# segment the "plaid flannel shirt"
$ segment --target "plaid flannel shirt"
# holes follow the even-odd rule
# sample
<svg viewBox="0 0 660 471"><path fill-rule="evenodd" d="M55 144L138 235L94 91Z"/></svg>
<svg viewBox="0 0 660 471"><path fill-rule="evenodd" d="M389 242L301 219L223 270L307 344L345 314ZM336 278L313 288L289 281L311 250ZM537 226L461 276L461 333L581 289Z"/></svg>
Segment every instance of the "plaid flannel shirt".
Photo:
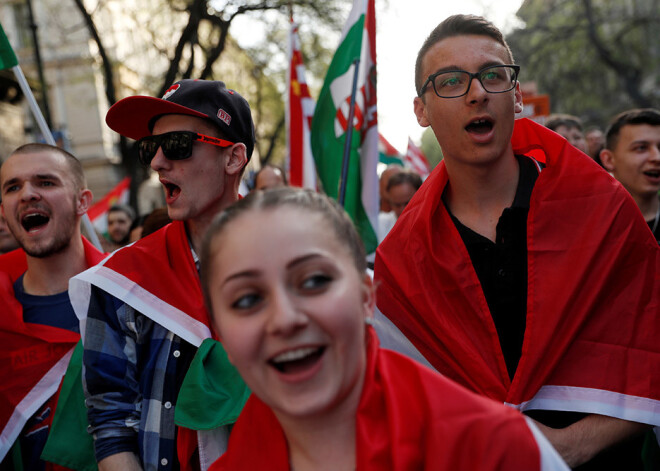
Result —
<svg viewBox="0 0 660 471"><path fill-rule="evenodd" d="M164 470L179 469L176 457L176 428L174 422L174 409L181 379L187 370L195 348L168 330L102 290L93 286L87 321L83 360L83 382L88 410L89 431L94 437L97 462L113 454L127 451L136 453L140 457L144 470Z"/></svg>

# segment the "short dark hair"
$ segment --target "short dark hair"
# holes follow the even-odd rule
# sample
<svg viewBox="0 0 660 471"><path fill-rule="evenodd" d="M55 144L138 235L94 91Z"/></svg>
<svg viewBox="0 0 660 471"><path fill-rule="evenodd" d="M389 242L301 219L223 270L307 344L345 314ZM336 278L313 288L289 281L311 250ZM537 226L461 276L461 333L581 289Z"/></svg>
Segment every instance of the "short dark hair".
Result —
<svg viewBox="0 0 660 471"><path fill-rule="evenodd" d="M581 120L577 117L572 115L566 114L551 114L547 119L545 123L546 127L554 131L561 126L564 126L570 129L576 128L582 132L583 131Z"/></svg>
<svg viewBox="0 0 660 471"><path fill-rule="evenodd" d="M509 56L510 63L514 64L513 54L502 33L495 25L483 17L472 15L464 15L460 14L449 17L442 22L432 31L423 44L418 53L415 66L415 88L419 97L421 93L421 89L424 79L422 76L422 65L423 59L426 54L434 45L442 40L450 37L466 35L477 35L490 37L505 47Z"/></svg>
<svg viewBox="0 0 660 471"><path fill-rule="evenodd" d="M652 108L639 108L622 112L613 118L606 132L606 139L605 148L609 150L614 150L618 143L618 139L622 128L627 125L638 125L647 124L653 126L660 126L660 111Z"/></svg>
<svg viewBox="0 0 660 471"><path fill-rule="evenodd" d="M133 208L128 205L122 204L116 204L114 205L113 205L109 208L108 213L109 214L113 212L122 212L126 214L129 218L131 220L131 224L135 219L136 217L136 214Z"/></svg>
<svg viewBox="0 0 660 471"><path fill-rule="evenodd" d="M367 267L366 254L363 244L349 216L335 201L326 196L311 190L293 187L281 187L262 191L254 192L230 206L216 216L209 227L205 235L202 246L200 260L200 276L206 302L210 310L212 306L208 295L213 252L213 241L224 232L231 222L243 214L253 210L272 210L284 207L296 208L319 215L328 222L343 245L347 248L355 266L359 273L365 273Z"/></svg>
<svg viewBox="0 0 660 471"><path fill-rule="evenodd" d="M423 182L421 176L417 173L413 171L409 170L404 170L393 175L389 180L386 189L389 192L391 188L403 184L410 184L416 191L420 188Z"/></svg>
<svg viewBox="0 0 660 471"><path fill-rule="evenodd" d="M71 171L73 177L73 181L78 190L83 189L87 187L84 171L81 162L76 157L67 151L59 147L48 144L40 143L29 143L21 146L14 150L10 155L23 154L54 152L65 157Z"/></svg>

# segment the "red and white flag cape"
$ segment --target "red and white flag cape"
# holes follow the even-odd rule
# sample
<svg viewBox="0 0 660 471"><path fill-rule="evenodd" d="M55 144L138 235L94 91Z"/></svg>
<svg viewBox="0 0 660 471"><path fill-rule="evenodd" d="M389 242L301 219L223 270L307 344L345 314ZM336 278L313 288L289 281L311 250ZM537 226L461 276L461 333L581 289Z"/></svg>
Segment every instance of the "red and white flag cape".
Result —
<svg viewBox="0 0 660 471"><path fill-rule="evenodd" d="M25 254L20 248L0 257L0 338L0 363L7 369L0 382L0 462L4 458L15 441L29 418L56 393L66 369L71 355L80 335L72 331L39 324L28 324L23 321L22 305L14 297L13 283L27 268ZM87 266L100 262L104 255L83 238Z"/></svg>
<svg viewBox="0 0 660 471"><path fill-rule="evenodd" d="M409 137L407 151L404 160L407 166L419 174L423 179L427 178L431 171L430 165L422 150L414 144L412 140Z"/></svg>
<svg viewBox="0 0 660 471"><path fill-rule="evenodd" d="M291 27L289 41L290 64L288 78L287 134L288 151L287 156L287 167L290 185L299 187L308 188L316 190L316 172L314 159L312 153L310 138L311 121L314 113L315 102L310 96L305 76L305 69L303 61L298 33L298 25L291 20Z"/></svg>
<svg viewBox="0 0 660 471"><path fill-rule="evenodd" d="M530 120L520 119L515 122L512 143L515 154L526 155L546 164L533 188L527 225L528 287L526 327L521 358L513 380L509 379L496 329L477 276L461 238L440 198L449 178L442 161L409 203L385 241L378 248L375 266L378 307L403 332L438 371L474 391L522 409L565 410L605 415L660 426L660 358L657 341L660 337L660 249L629 193L589 158L566 143L564 139Z"/></svg>
<svg viewBox="0 0 660 471"><path fill-rule="evenodd" d="M107 233L107 214L110 208L111 207L116 204L128 204L129 200L130 177L126 177L122 180L99 201L89 208L87 213L95 229L101 234Z"/></svg>

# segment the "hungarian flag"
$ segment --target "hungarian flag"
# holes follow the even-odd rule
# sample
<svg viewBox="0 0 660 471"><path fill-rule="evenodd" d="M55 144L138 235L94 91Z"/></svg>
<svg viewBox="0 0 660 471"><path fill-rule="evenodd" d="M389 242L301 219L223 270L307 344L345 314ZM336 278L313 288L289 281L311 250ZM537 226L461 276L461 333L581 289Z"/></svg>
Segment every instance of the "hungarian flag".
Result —
<svg viewBox="0 0 660 471"><path fill-rule="evenodd" d="M374 0L354 0L353 6L343 31L340 43L328 70L312 121L312 148L319 176L326 192L332 198L339 199L339 192L343 158L349 124L354 127L350 144L350 157L345 184L346 188L344 207L353 220L361 236L368 253L374 252L378 242L376 233L379 203L377 167L379 155L378 149L376 74L375 13ZM349 112L355 72L356 60L358 65L354 116L353 123L348 123Z"/></svg>
<svg viewBox="0 0 660 471"><path fill-rule="evenodd" d="M287 156L287 167L290 185L305 188L316 189L316 170L310 142L311 124L315 106L315 102L310 96L305 77L305 69L303 61L298 33L298 26L291 17L291 25L289 43L290 64L288 78L287 134L288 151Z"/></svg>
<svg viewBox="0 0 660 471"><path fill-rule="evenodd" d="M405 160L406 166L417 172L424 180L430 174L431 170L430 165L426 157L420 148L416 146L409 137L407 153L404 158Z"/></svg>
<svg viewBox="0 0 660 471"><path fill-rule="evenodd" d="M116 204L127 204L129 200L130 177L125 177L109 192L89 209L87 213L95 229L101 234L107 234L107 214L110 208Z"/></svg>
<svg viewBox="0 0 660 471"><path fill-rule="evenodd" d="M13 50L3 29L0 23L0 70L7 69L18 65L18 61Z"/></svg>
<svg viewBox="0 0 660 471"><path fill-rule="evenodd" d="M378 145L379 153L379 162L388 165L393 164L404 165L403 159L401 153L395 148L379 133L379 147Z"/></svg>

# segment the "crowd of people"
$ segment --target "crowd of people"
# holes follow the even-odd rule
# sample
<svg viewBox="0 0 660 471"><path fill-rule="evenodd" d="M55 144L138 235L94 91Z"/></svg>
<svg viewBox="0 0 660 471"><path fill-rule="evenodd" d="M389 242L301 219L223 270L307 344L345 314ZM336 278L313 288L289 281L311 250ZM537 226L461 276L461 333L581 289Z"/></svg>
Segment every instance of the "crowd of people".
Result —
<svg viewBox="0 0 660 471"><path fill-rule="evenodd" d="M28 144L15 150L0 167L2 218L15 245L4 243L5 227L0 224L0 294L4 314L0 317L1 361L11 366L0 387L0 469L46 470L58 465L81 470L85 454L102 470L475 470L652 469L659 464L657 429L660 425L660 245L660 111L630 110L615 117L607 130L585 138L579 119L565 115L551 117L544 126L515 116L523 105L518 76L520 71L500 30L481 16L455 15L438 24L421 47L416 61L414 112L421 127L430 127L443 151L443 160L426 180L408 169L390 165L380 176L379 246L372 266L348 215L335 202L317 192L288 187L283 169L266 165L255 177L254 191L240 199L238 188L256 143L249 102L219 81L180 80L160 98L133 95L112 105L105 119L111 130L136 141L140 161L159 175L167 207L139 219L130 207L114 206L108 214L108 255L94 248L80 233L80 221L92 201L79 160L64 150L44 144ZM56 438L74 444L63 452L51 444ZM82 420L60 419L82 409ZM70 428L92 441L74 439Z"/></svg>

